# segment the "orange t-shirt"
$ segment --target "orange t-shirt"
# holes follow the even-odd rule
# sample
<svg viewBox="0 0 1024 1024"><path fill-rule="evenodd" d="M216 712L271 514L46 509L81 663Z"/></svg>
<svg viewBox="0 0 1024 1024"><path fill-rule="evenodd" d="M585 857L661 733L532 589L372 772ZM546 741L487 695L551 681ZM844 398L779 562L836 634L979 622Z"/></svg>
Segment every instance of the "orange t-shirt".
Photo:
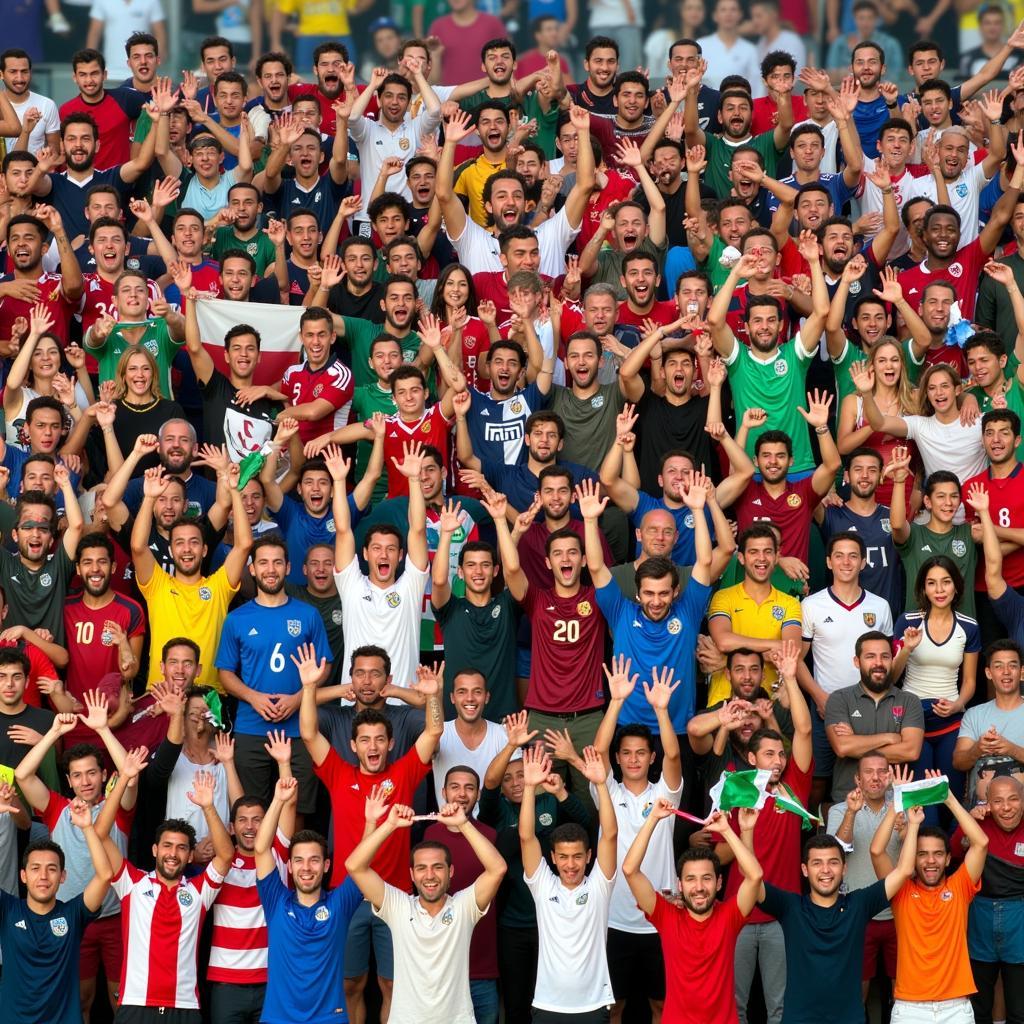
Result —
<svg viewBox="0 0 1024 1024"><path fill-rule="evenodd" d="M897 936L897 968L894 995L899 1000L929 1002L963 998L976 992L967 949L967 926L969 906L981 885L971 880L965 865L961 865L940 888L927 889L911 878L891 900Z"/></svg>

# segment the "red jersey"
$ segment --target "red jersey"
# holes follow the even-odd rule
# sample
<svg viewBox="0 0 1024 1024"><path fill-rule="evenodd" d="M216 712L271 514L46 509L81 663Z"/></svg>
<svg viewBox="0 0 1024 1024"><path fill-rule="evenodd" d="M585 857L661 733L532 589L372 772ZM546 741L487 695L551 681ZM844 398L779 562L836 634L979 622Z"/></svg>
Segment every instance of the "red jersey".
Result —
<svg viewBox="0 0 1024 1024"><path fill-rule="evenodd" d="M477 367L480 360L489 351L490 337L487 328L478 317L469 317L463 329L462 344L462 370L466 377L469 388L485 392L489 391L489 386L479 375ZM474 275L475 280L488 274Z"/></svg>
<svg viewBox="0 0 1024 1024"><path fill-rule="evenodd" d="M146 873L125 860L113 880L113 889L121 901L124 956L120 982L121 1005L199 1009L197 966L199 939L206 913L219 893L222 879L211 864L199 875L168 887L152 872Z"/></svg>
<svg viewBox="0 0 1024 1024"><path fill-rule="evenodd" d="M727 315L727 323L738 340L749 347L750 343L745 316L750 295L748 284L738 285L734 292ZM782 323L779 338L789 338L794 333L790 317L790 309L788 304L783 298L780 302L782 319Z"/></svg>
<svg viewBox="0 0 1024 1024"><path fill-rule="evenodd" d="M527 708L543 712L566 713L601 709L603 703L603 660L606 624L596 601L594 586L582 586L574 596L561 597L553 590L530 586L521 605L531 621L531 646L532 658L529 687L525 704Z"/></svg>
<svg viewBox="0 0 1024 1024"><path fill-rule="evenodd" d="M141 605L131 598L115 593L112 600L101 608L92 608L87 605L82 594L70 597L64 603L63 618L69 659L66 682L68 693L80 701L84 692L94 687L98 679L110 673L119 673L119 653L110 633L105 627L108 620L117 624L129 638L144 635L146 626L145 614Z"/></svg>
<svg viewBox="0 0 1024 1024"><path fill-rule="evenodd" d="M64 293L61 275L42 272L36 280L40 293L40 302L45 305L53 321L53 332L66 346L69 336L69 328L72 316L77 312L78 302L69 300ZM20 317L30 320L34 303L8 297L0 298L0 337L11 338L14 321ZM3 281L8 282L14 279L11 275L5 275Z"/></svg>
<svg viewBox="0 0 1024 1024"><path fill-rule="evenodd" d="M966 501L966 497L972 484L980 484L988 492L992 522L998 527L1019 529L1024 528L1024 465L1017 463L1010 475L1002 478L992 477L991 468L963 482L962 491L967 522L977 521L977 515ZM1019 548L1013 552L1004 556L1002 574L1008 586L1015 588L1024 585L1024 549ZM979 558L975 579L975 591L986 591L984 559Z"/></svg>
<svg viewBox="0 0 1024 1024"><path fill-rule="evenodd" d="M680 316L676 302L671 300L657 300L650 311L645 314L637 314L630 309L627 300L619 303L616 322L617 326L627 325L642 328L645 319L650 319L661 325L666 326L675 322Z"/></svg>
<svg viewBox="0 0 1024 1024"><path fill-rule="evenodd" d="M795 893L801 893L800 853L802 842L802 818L777 806L774 797L770 796L761 811L754 829L754 853L764 871L764 880L780 889ZM813 768L803 772L790 756L781 778L781 784L789 790L806 807L809 798ZM726 898L735 897L742 880L741 871L731 870L726 887ZM750 923L765 923L773 919L756 906L748 919ZM738 813L734 810L730 814L730 825L739 833Z"/></svg>
<svg viewBox="0 0 1024 1024"><path fill-rule="evenodd" d="M336 133L336 114L332 105L338 98L330 99L321 92L318 85L314 83L299 83L288 86L288 92L289 100L294 101L297 97L311 95L315 96L319 103L322 117L320 127L321 133L333 137ZM358 92L364 91L365 87L359 87ZM376 96L372 102L376 105Z"/></svg>
<svg viewBox="0 0 1024 1024"><path fill-rule="evenodd" d="M657 893L654 913L644 915L658 931L666 964L686 964L686 969L666 970L666 997L661 1024L736 1024L737 1018L734 984L734 951L737 938L746 920L739 909L735 898L715 903L711 915L698 921L684 908L678 907ZM736 868L729 874L738 874Z"/></svg>
<svg viewBox="0 0 1024 1024"><path fill-rule="evenodd" d="M922 300L925 287L934 281L948 282L955 290L962 317L970 322L973 318L983 267L991 255L983 250L980 239L976 239L955 252L953 260L947 268L932 272L927 266L927 258L917 266L901 273L900 280L906 300L916 307Z"/></svg>
<svg viewBox="0 0 1024 1024"><path fill-rule="evenodd" d="M331 801L334 826L334 852L331 882L332 888L341 885L346 876L344 861L362 840L365 826L365 799L375 785L386 786L389 802L410 805L416 789L430 771L431 764L423 764L414 747L380 773L368 774L344 761L333 748L320 766L314 765L315 773L328 789ZM373 861L374 869L384 881L407 893L411 885L409 874L410 830L400 828L385 841Z"/></svg>
<svg viewBox="0 0 1024 1024"><path fill-rule="evenodd" d="M37 682L40 678L55 679L59 678L59 673L49 658L40 648L29 642L20 640L5 640L0 642L0 649L14 648L22 652L28 657L30 665L29 674L24 694L24 699L26 703L35 707L44 707L41 693L38 688ZM66 748L71 745L67 743Z"/></svg>
<svg viewBox="0 0 1024 1024"><path fill-rule="evenodd" d="M512 311L510 307L507 282L508 278L507 271L478 272L473 275L473 280L477 295L478 301L490 300L494 303L497 311L497 320L499 324L511 317ZM554 279L543 275L539 275L544 286L553 285Z"/></svg>
<svg viewBox="0 0 1024 1024"><path fill-rule="evenodd" d="M924 357L924 365L919 372L923 372L925 368L935 365L949 365L956 370L962 380L966 380L970 375L963 349L955 345L944 344L936 347L929 347L926 351Z"/></svg>
<svg viewBox="0 0 1024 1024"><path fill-rule="evenodd" d="M776 103L770 96L763 96L753 100L752 117L750 130L753 137L774 129L778 123L778 108ZM794 123L798 123L808 118L806 103L802 95L791 94L791 99Z"/></svg>
<svg viewBox="0 0 1024 1024"><path fill-rule="evenodd" d="M91 272L83 275L84 283L84 292L79 304L78 317L81 321L83 334L90 329L97 320L106 315L117 318L117 312L114 300L114 284L102 278L98 272ZM152 303L160 297L156 283L148 280L149 302L148 315L152 315Z"/></svg>
<svg viewBox="0 0 1024 1024"><path fill-rule="evenodd" d="M209 981L243 985L266 984L268 969L268 943L266 921L258 893L255 857L238 850L222 885L220 894L213 908L213 923L207 977ZM288 884L287 862L289 855L289 842L279 830L274 838L271 850L279 876L284 884Z"/></svg>
<svg viewBox="0 0 1024 1024"><path fill-rule="evenodd" d="M521 565L531 587L550 588L553 584L552 572L546 563L546 542L550 532L543 519L537 519L521 538L518 547ZM580 537L581 544L585 544L584 523L580 520L570 518L565 528L572 530ZM603 530L600 537L606 565L614 565L614 559ZM590 578L584 569L584 579Z"/></svg>
<svg viewBox="0 0 1024 1024"><path fill-rule="evenodd" d="M577 240L577 251L581 252L599 228L603 214L612 205L630 198L637 187L636 182L631 177L616 170L609 169L605 173L609 179L604 189L594 191L588 199ZM606 159L611 159L612 154L606 149Z"/></svg>
<svg viewBox="0 0 1024 1024"><path fill-rule="evenodd" d="M740 533L757 521L769 521L779 528L783 537L779 557L797 557L807 565L809 556L810 528L814 511L823 498L813 490L811 476L798 481L788 481L785 489L778 498L773 498L767 491L763 482L752 481L746 488L734 507Z"/></svg>
<svg viewBox="0 0 1024 1024"><path fill-rule="evenodd" d="M388 497L409 496L408 478L399 472L392 461L392 457L401 463L403 456L403 444L418 442L435 447L444 456L446 469L449 456L449 438L454 421L445 417L438 403L426 409L419 419L411 422L403 420L399 414L387 416L384 444L384 459L388 477Z"/></svg>
<svg viewBox="0 0 1024 1024"><path fill-rule="evenodd" d="M112 95L106 92L99 103L88 103L78 95L60 106L59 113L62 122L70 113L86 113L95 121L99 130L94 164L95 170L105 170L131 161L132 120Z"/></svg>
<svg viewBox="0 0 1024 1024"><path fill-rule="evenodd" d="M304 445L323 434L344 426L348 423L349 411L354 392L353 378L350 370L335 358L318 369L311 369L306 361L290 366L284 373L281 390L288 396L291 405L300 405L320 399L327 399L333 411L318 420L304 420L299 422L299 435Z"/></svg>

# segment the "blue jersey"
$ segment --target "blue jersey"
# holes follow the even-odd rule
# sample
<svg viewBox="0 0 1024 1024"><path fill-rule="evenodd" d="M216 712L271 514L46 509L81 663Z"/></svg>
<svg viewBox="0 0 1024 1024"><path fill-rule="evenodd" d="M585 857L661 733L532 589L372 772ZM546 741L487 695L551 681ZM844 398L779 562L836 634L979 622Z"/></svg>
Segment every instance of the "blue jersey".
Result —
<svg viewBox="0 0 1024 1024"><path fill-rule="evenodd" d="M97 915L86 907L82 894L65 902L58 900L48 913L38 915L28 908L27 902L0 890L0 946L3 950L3 969L0 975L0 998L5 1024L81 1024L82 1016L79 994L79 951L84 927Z"/></svg>
<svg viewBox="0 0 1024 1024"><path fill-rule="evenodd" d="M526 462L511 466L491 461L482 457L481 462L484 476L492 487L505 494L511 507L520 511L527 510L539 489L539 480ZM558 459L556 464L572 473L574 486L584 479L600 482L598 475L587 467L579 464ZM575 502L570 510L574 518L580 518Z"/></svg>
<svg viewBox="0 0 1024 1024"><path fill-rule="evenodd" d="M185 483L186 495L186 506L184 514L190 517L198 517L206 514L216 501L216 484L207 478L193 472ZM143 477L137 477L129 482L125 490L124 502L132 516L137 515L143 499Z"/></svg>
<svg viewBox="0 0 1024 1024"><path fill-rule="evenodd" d="M822 529L823 539L826 544L831 536L844 532L855 532L863 539L866 549L866 566L861 571L859 579L862 588L888 601L894 620L902 610L904 602L904 584L902 564L895 549L891 533L889 507L878 505L873 515L866 517L855 514L845 505L836 507L830 506L825 509Z"/></svg>
<svg viewBox="0 0 1024 1024"><path fill-rule="evenodd" d="M683 734L695 710L696 684L694 655L700 624L708 605L712 588L691 578L664 618L656 623L644 615L638 603L627 599L614 579L596 590L597 602L612 635L615 655L623 654L632 661L631 671L640 675L638 685L626 700L619 717L620 724L639 723L646 725L657 735L659 730L656 715L644 696L642 681L651 682L653 668L672 667L675 671L674 681L683 681L671 698L669 712L676 733Z"/></svg>
<svg viewBox="0 0 1024 1024"><path fill-rule="evenodd" d="M290 583L304 585L303 564L307 552L314 545L325 544L333 549L335 545L335 525L333 515L329 510L324 517L317 518L309 513L302 502L287 494L279 509L273 514L286 541L290 559L291 569L287 578ZM355 502L353 495L349 493L348 500L351 527L353 531L362 514Z"/></svg>
<svg viewBox="0 0 1024 1024"><path fill-rule="evenodd" d="M675 508L669 507L662 498L657 498L639 490L637 506L630 516L634 526L638 528L644 515L653 510L663 510L669 512L675 520L677 529L677 538L672 553L672 561L679 565L692 566L696 561L694 522L692 510L685 506ZM709 509L705 508L704 513L709 531L713 531L713 523Z"/></svg>
<svg viewBox="0 0 1024 1024"><path fill-rule="evenodd" d="M298 670L291 658L302 644L312 644L317 661L325 657L330 663L333 657L321 616L317 610L304 602L289 598L284 605L270 607L251 601L229 613L224 622L215 662L217 668L236 673L247 686L261 693L292 695L302 690ZM248 704L240 700L236 716L236 732L245 735L264 735L269 724ZM292 738L299 737L298 714L294 713L278 725Z"/></svg>
<svg viewBox="0 0 1024 1024"><path fill-rule="evenodd" d="M533 413L549 407L550 392L545 396L534 383L506 399L495 400L488 394L472 391L472 403L466 420L474 452L483 462L489 461L497 464L516 465L525 458L524 436L526 419Z"/></svg>
<svg viewBox="0 0 1024 1024"><path fill-rule="evenodd" d="M877 144L878 137L882 124L892 116L884 98L880 94L876 99L868 101L858 101L852 115L855 127L866 156L874 157L878 155Z"/></svg>
<svg viewBox="0 0 1024 1024"><path fill-rule="evenodd" d="M361 892L349 877L337 888L321 893L321 899L311 907L300 904L294 892L285 887L275 871L256 882L266 921L269 956L268 981L260 1020L266 1024L327 1024L345 1024L348 1020L344 991L344 955L350 920L363 899Z"/></svg>
<svg viewBox="0 0 1024 1024"><path fill-rule="evenodd" d="M335 184L328 171L321 176L316 184L308 190L302 187L294 176L283 177L280 186L276 192L265 194L264 199L267 210L275 212L284 220L296 209L309 210L316 216L321 233L328 232L336 214L340 201L352 193L351 183Z"/></svg>
<svg viewBox="0 0 1024 1024"><path fill-rule="evenodd" d="M80 184L63 174L50 174L51 192L43 201L51 205L60 213L65 233L69 239L82 235L88 236L89 224L84 212L86 194L90 188L100 185L109 185L116 189L120 197L122 206L126 208L133 191L134 185L125 183L120 176L121 165L103 170L93 170L90 178Z"/></svg>

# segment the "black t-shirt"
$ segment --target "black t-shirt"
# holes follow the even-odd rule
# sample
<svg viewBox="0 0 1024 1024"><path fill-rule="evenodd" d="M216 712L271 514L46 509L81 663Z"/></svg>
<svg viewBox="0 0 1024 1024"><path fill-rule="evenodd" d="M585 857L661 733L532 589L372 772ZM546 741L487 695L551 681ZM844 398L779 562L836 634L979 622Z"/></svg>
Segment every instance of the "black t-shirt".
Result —
<svg viewBox="0 0 1024 1024"><path fill-rule="evenodd" d="M709 436L704 430L707 414L708 398L692 397L684 405L672 405L664 398L653 394L648 387L638 406L638 464L641 480L641 489L652 495L660 495L661 489L658 480L662 455L672 449L683 449L692 454L698 467L703 463L714 478L717 465Z"/></svg>
<svg viewBox="0 0 1024 1024"><path fill-rule="evenodd" d="M380 305L385 295L386 288L385 283L374 281L366 294L358 296L351 294L343 281L329 289L327 308L337 315L365 319L377 324L384 324L386 315Z"/></svg>
<svg viewBox="0 0 1024 1024"><path fill-rule="evenodd" d="M590 91L587 82L576 84L567 85L568 90L576 103L584 107L592 114L605 117L612 118L617 114L617 108L615 104L615 89L603 96L597 96Z"/></svg>
<svg viewBox="0 0 1024 1024"><path fill-rule="evenodd" d="M246 407L235 404L237 390L220 370L215 370L206 384L200 382L200 391L203 401L203 425L205 441L216 446L227 444L232 461L239 461L248 453L259 450L272 435L274 422L282 404L266 399L260 399Z"/></svg>
<svg viewBox="0 0 1024 1024"><path fill-rule="evenodd" d="M144 434L158 435L163 424L172 419L182 419L186 416L180 404L173 400L164 398L145 406L132 406L122 398L116 402L117 411L114 423L115 437L123 455L131 452L138 437ZM154 453L142 457L132 476L139 477L148 469L159 465L158 454Z"/></svg>

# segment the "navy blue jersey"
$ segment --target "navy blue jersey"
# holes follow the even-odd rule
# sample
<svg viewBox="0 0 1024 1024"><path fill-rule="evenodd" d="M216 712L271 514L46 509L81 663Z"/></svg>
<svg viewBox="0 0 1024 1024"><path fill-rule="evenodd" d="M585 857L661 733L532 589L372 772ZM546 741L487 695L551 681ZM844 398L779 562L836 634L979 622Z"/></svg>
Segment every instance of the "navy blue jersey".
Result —
<svg viewBox="0 0 1024 1024"><path fill-rule="evenodd" d="M903 607L904 586L902 566L891 536L890 509L879 504L871 517L864 517L851 512L847 505L825 508L822 532L825 543L834 534L845 532L856 532L863 540L867 550L866 554L867 564L860 574L860 584L862 588L888 601L895 621Z"/></svg>

